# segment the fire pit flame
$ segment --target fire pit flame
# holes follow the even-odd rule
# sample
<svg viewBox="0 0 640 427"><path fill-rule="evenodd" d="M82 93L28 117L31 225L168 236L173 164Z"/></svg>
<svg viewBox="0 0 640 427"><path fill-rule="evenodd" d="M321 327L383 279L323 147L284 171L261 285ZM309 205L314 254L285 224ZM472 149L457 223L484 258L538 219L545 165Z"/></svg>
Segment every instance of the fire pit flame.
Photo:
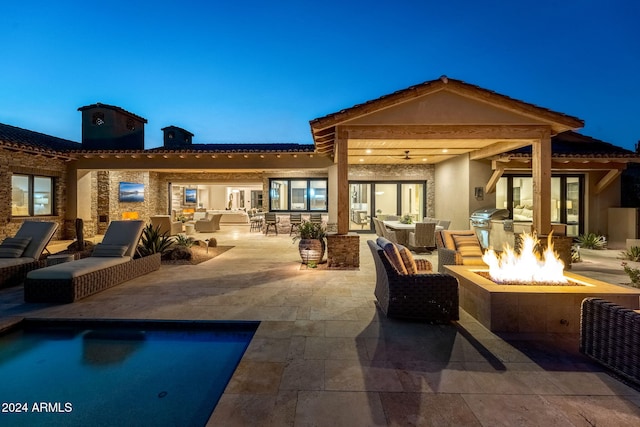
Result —
<svg viewBox="0 0 640 427"><path fill-rule="evenodd" d="M548 237L547 248L540 258L535 248L539 241L534 233L530 234L524 233L522 237L522 247L519 255L506 243L503 251L499 256L491 249L487 250L483 256L483 260L489 267L489 274L492 280L497 283L526 284L536 283L557 284L568 283L567 279L564 275L564 264L553 249L551 233Z"/></svg>

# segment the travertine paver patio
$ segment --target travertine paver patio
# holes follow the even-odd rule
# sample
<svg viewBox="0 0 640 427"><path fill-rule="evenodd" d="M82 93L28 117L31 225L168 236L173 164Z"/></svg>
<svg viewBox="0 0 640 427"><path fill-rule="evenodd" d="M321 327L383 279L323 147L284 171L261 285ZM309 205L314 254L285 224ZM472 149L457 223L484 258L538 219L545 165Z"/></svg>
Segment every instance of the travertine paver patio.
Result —
<svg viewBox="0 0 640 427"><path fill-rule="evenodd" d="M523 425L640 426L640 393L612 377L577 352L578 336L530 335L495 336L462 311L459 324L435 325L389 320L381 316L375 307L373 293L375 276L365 234L361 238L361 268L357 271L300 270L297 248L286 232L278 236L249 233L248 226L224 226L215 236L220 244L236 246L214 259L195 266L164 266L158 271L72 304L55 306L22 303L22 288L0 290L0 313L3 319L14 316L42 317L258 320L263 321L211 418L209 426L311 426L440 425L469 426ZM574 268L578 273L598 275L599 260ZM612 267L609 278L619 279Z"/></svg>

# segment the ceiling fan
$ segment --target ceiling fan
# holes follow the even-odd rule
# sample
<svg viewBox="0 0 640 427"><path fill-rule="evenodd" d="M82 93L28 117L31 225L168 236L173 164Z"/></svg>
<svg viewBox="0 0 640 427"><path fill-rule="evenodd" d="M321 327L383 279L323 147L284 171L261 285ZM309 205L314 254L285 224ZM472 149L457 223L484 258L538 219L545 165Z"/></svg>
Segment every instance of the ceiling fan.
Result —
<svg viewBox="0 0 640 427"><path fill-rule="evenodd" d="M409 150L405 150L404 153L404 155L396 156L387 156L387 157L395 159L404 160L411 160L415 158L413 157L409 156L410 152Z"/></svg>

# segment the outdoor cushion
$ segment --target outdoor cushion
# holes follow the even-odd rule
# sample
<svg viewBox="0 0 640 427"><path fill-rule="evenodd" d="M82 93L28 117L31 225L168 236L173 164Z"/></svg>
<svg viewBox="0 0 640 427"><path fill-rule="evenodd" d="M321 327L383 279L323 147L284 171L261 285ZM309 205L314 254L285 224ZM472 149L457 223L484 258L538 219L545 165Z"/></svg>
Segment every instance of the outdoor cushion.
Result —
<svg viewBox="0 0 640 427"><path fill-rule="evenodd" d="M58 227L57 223L45 221L24 221L14 237L21 238L29 237L32 239L22 255L24 257L29 257L35 259L39 259L47 244L48 244Z"/></svg>
<svg viewBox="0 0 640 427"><path fill-rule="evenodd" d="M36 260L34 258L26 257L22 256L24 257L14 258L0 258L0 269L7 267L12 267L24 264L32 263Z"/></svg>
<svg viewBox="0 0 640 427"><path fill-rule="evenodd" d="M477 238L475 235L471 236L453 235L454 240L456 249L464 259L466 257L482 257L482 251Z"/></svg>
<svg viewBox="0 0 640 427"><path fill-rule="evenodd" d="M404 275L408 274L406 268L399 252L398 247L394 243L387 239L381 237L377 239L377 244L382 248L390 262L396 269L399 273Z"/></svg>
<svg viewBox="0 0 640 427"><path fill-rule="evenodd" d="M128 221L112 221L106 231L101 244L127 246L127 249L124 255L131 257L134 255L136 248L144 227L144 221L138 220L132 220ZM116 223L112 227L112 223Z"/></svg>
<svg viewBox="0 0 640 427"><path fill-rule="evenodd" d="M31 240L30 237L19 238L11 237L7 237L0 245L0 258L17 258L21 257Z"/></svg>
<svg viewBox="0 0 640 427"><path fill-rule="evenodd" d="M95 246L91 256L98 257L123 257L129 246L123 245L99 244Z"/></svg>
<svg viewBox="0 0 640 427"><path fill-rule="evenodd" d="M69 262L62 263L28 272L27 279L43 279L47 280L58 279L71 279L116 265L128 262L132 259L128 256L118 257L93 257L93 256Z"/></svg>
<svg viewBox="0 0 640 427"><path fill-rule="evenodd" d="M407 274L418 274L418 268L414 258L410 251L405 247L401 245L398 245L399 253L400 255L406 270L407 270Z"/></svg>

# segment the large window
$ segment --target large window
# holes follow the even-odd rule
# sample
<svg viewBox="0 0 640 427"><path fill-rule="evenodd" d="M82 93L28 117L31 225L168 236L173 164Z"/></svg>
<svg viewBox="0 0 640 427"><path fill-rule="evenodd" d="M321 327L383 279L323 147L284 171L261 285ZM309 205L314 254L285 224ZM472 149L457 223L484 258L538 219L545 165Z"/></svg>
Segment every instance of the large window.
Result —
<svg viewBox="0 0 640 427"><path fill-rule="evenodd" d="M327 211L327 179L271 179L269 185L269 206L271 211Z"/></svg>
<svg viewBox="0 0 640 427"><path fill-rule="evenodd" d="M28 216L53 215L54 202L53 197L54 180L50 177L37 176L31 175L12 175L12 216Z"/></svg>
<svg viewBox="0 0 640 427"><path fill-rule="evenodd" d="M579 176L558 175L551 178L551 194L550 215L552 223L567 224L567 236L578 236L583 230L582 210L583 178ZM496 207L509 209L511 218L515 221L523 221L527 222L533 220L533 179L529 176L517 176L505 176L500 179L496 187Z"/></svg>

